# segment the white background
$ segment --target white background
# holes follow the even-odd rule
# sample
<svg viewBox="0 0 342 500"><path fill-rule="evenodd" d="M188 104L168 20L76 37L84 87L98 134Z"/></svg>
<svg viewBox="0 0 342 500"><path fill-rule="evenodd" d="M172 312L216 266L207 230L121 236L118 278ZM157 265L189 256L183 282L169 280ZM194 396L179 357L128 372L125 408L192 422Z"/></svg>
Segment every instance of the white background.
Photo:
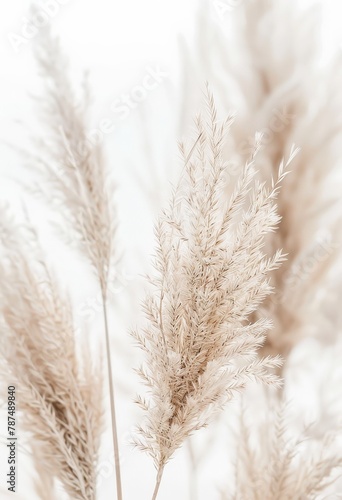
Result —
<svg viewBox="0 0 342 500"><path fill-rule="evenodd" d="M169 191L170 182L176 179L178 166L176 140L186 127L178 125L182 112L181 105L184 39L192 47L196 5L195 0L166 2L147 0L110 1L102 0L69 0L50 21L53 31L60 36L62 44L69 58L73 80L77 86L84 70L88 69L94 103L90 126L96 128L105 117L113 121L115 130L104 138L107 159L117 186L116 197L119 224L118 245L123 256L119 289L114 298L111 316L114 368L118 389L119 434L123 458L122 463L125 500L150 498L155 472L148 458L133 450L128 443L133 424L139 421L139 414L132 401L138 384L131 369L138 357L128 335L128 329L139 324L139 302L143 296L143 281L141 276L148 268L149 257L153 248L153 222ZM10 147L28 147L30 134L39 129L39 121L30 94L42 97L42 90L32 53L32 44L36 42L36 36L15 50L9 39L14 33L20 35L30 15L28 1L18 0L14 2L2 2L0 8L0 197L18 206L18 200L25 196L15 179L31 179L22 157ZM33 203L31 207L34 220L45 232L45 244L53 264L61 274L61 282L70 288L75 302L76 322L84 325L84 302L97 296L96 286L86 268L57 243L49 228L48 218ZM200 470L200 499L213 499L229 468L229 445L228 438L224 448L216 443L208 465ZM111 108L112 103L141 83L150 67L162 69L168 75L123 121ZM189 499L187 449L177 454L166 470L160 495L160 500ZM323 45L327 47L340 44L342 5L338 0L325 2ZM101 482L98 499L114 499L114 471L111 458L110 435L106 432L100 460ZM35 500L31 481L33 472L27 458L21 454L18 499ZM86 326L98 340L102 342L100 315L96 313ZM1 449L0 488L4 486L5 455ZM224 420L215 427L221 429L221 444L226 441L225 430L228 425ZM211 432L202 432L198 442L206 447L206 440L212 437ZM315 345L311 345L314 360L320 356ZM332 353L326 352L327 364ZM7 498L6 493L0 492L0 498Z"/></svg>

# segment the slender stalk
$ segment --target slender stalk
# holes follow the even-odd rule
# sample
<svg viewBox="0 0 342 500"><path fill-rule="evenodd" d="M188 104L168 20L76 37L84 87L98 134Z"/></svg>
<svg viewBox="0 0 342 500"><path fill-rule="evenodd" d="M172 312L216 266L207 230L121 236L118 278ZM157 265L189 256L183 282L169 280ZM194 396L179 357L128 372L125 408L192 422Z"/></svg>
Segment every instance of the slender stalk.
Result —
<svg viewBox="0 0 342 500"><path fill-rule="evenodd" d="M198 496L197 485L197 466L194 449L191 441L191 437L187 441L188 450L189 454L190 462L189 486L189 488L190 500L197 500Z"/></svg>
<svg viewBox="0 0 342 500"><path fill-rule="evenodd" d="M161 481L163 475L164 467L163 467L159 469L156 480L155 488L153 493L152 500L156 500L158 493Z"/></svg>
<svg viewBox="0 0 342 500"><path fill-rule="evenodd" d="M115 462L116 484L117 496L117 500L122 500L122 486L121 481L120 462L119 445L118 443L117 426L115 404L114 386L113 381L111 360L109 335L107 311L106 296L105 292L102 289L102 296L103 312L105 328L106 346L106 350L107 364L109 384L110 400L113 442Z"/></svg>

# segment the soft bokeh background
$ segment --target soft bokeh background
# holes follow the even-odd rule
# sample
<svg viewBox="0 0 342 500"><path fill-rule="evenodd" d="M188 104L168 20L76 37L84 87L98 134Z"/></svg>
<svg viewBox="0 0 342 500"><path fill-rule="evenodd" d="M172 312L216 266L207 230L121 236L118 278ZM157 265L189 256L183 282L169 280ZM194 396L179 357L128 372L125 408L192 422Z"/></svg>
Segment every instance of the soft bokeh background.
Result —
<svg viewBox="0 0 342 500"><path fill-rule="evenodd" d="M225 101L219 91L220 67L213 68L206 65L207 57L215 61L215 46L211 43L218 33L228 30L232 11L241 8L242 1L229 2L232 7L221 16L215 7L215 2L194 0L166 2L154 0L139 1L69 0L49 19L53 32L59 35L64 49L70 61L70 69L75 86L79 84L87 70L93 101L90 129L93 137L104 143L108 163L117 187L115 194L118 213L118 251L122 256L118 269L116 282L112 284L110 319L114 361L114 374L117 381L119 430L122 458L123 481L126 500L150 498L155 472L149 459L133 449L129 442L140 414L132 402L139 383L131 368L138 365L139 356L128 334L128 330L141 322L139 305L144 293L143 274L149 270L149 257L153 252L153 222L166 200L180 169L176 141L191 132L191 120L200 105L205 79L209 82L219 102ZM75 306L75 317L79 336L87 329L96 343L103 340L99 297L94 281L84 265L57 240L49 222L49 214L28 197L18 181L30 182L30 174L24 160L26 155L18 152L30 147L30 137L41 131L34 100L44 98L32 51L33 43L40 43L38 34L25 42L15 41L13 34L20 35L31 15L29 1L18 0L0 5L0 176L0 199L9 201L19 211L22 199L27 203L34 222L39 226L51 264L55 267L62 283L71 293ZM212 428L199 433L190 446L178 452L166 470L160 494L161 499L201 500L218 498L218 490L229 478L231 464L229 460L234 446L230 429L233 407L224 413ZM337 368L333 369L335 384L329 379L329 390L321 390L342 350L339 343L330 344L323 351L320 344L311 339L299 346L293 356L292 389L297 413L306 415L308 420L320 416L321 408L337 400L342 376ZM342 6L338 0L324 1L322 13L322 44L328 59L332 47L342 46L341 22ZM99 467L99 500L114 498L114 470L110 436L108 431L104 437ZM24 449L29 448L26 438L18 433L22 449L19 458L18 500L35 500L32 478L35 473L29 456ZM140 90L148 74L157 74L153 89ZM0 472L0 498L12 498L5 490L5 477ZM0 470L5 471L6 451L1 445ZM202 34L197 24L200 17L205 20L207 32ZM0 437L5 438L5 421L0 420ZM130 108L118 109L128 97L131 101ZM199 463L195 472L191 458L193 452ZM107 133L99 131L105 126Z"/></svg>

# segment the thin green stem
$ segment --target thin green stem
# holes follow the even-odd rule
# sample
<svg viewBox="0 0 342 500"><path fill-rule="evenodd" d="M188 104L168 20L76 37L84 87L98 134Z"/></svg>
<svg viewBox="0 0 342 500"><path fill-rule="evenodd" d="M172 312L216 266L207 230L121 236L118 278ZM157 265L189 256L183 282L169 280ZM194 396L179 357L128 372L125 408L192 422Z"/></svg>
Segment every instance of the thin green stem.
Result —
<svg viewBox="0 0 342 500"><path fill-rule="evenodd" d="M107 312L106 295L102 289L102 296L103 312L105 328L106 348L106 352L108 375L109 382L110 402L111 411L112 431L115 465L116 480L117 500L122 500L122 485L121 480L120 461L119 446L118 441L117 426L115 404L115 398L112 371L111 356L109 335L108 322Z"/></svg>

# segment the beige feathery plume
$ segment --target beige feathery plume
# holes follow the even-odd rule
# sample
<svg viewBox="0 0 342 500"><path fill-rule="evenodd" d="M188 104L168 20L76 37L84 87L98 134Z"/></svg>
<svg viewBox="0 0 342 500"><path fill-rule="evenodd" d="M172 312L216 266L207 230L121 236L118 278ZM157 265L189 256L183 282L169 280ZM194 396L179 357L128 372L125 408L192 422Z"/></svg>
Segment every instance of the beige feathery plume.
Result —
<svg viewBox="0 0 342 500"><path fill-rule="evenodd" d="M205 118L199 116L196 120L196 141L188 154L181 144L184 172L170 205L156 225L157 252L155 264L157 275L149 279L157 291L143 302L148 324L145 329L133 334L146 355L146 363L139 371L149 391L147 400L139 396L138 403L145 410L146 421L139 429L141 437L136 444L151 456L158 472L153 498L156 498L164 467L173 454L194 431L206 425L214 414L252 379L273 385L279 382L267 369L279 366L279 357L258 359L257 353L270 326L269 319L260 319L254 323L249 322L248 317L272 291L267 274L278 267L283 260L281 251L266 259L263 249L265 236L276 229L279 219L276 210L276 200L281 182L285 176L282 162L278 179L269 190L255 179L254 156L245 165L228 203L223 202L226 167L222 154L226 134L232 123L232 116L219 125L212 95L208 92L208 112Z"/></svg>
<svg viewBox="0 0 342 500"><path fill-rule="evenodd" d="M39 67L46 84L46 95L42 104L43 117L46 128L46 140L40 143L40 154L35 164L41 175L39 190L46 194L48 201L56 204L64 232L71 235L69 243L78 245L90 262L97 276L101 290L105 331L107 367L108 371L113 441L115 459L117 494L118 500L122 500L122 492L113 377L112 372L111 355L107 314L107 291L116 253L115 244L115 233L116 229L115 212L112 201L113 197L113 185L110 180L104 159L101 143L91 144L86 126L87 96L80 103L72 88L67 69L67 63L60 49L58 41L46 30L36 52Z"/></svg>
<svg viewBox="0 0 342 500"><path fill-rule="evenodd" d="M51 475L49 466L46 467L45 463L41 462L42 454L40 448L40 443L33 442L35 443L30 443L30 447L32 451L32 458L36 472L33 482L34 486L34 490L37 496L41 500L58 500L58 494L60 497L60 493L61 487L59 483L58 485L59 491L56 486L56 477Z"/></svg>
<svg viewBox="0 0 342 500"><path fill-rule="evenodd" d="M276 173L278 161L287 154L293 143L299 144L300 153L291 166L292 174L284 182L284 187L278 197L278 208L281 219L279 230L268 238L268 254L272 255L276 248L282 248L287 255L287 260L282 267L272 272L272 283L275 288L275 294L265 300L266 314L272 318L274 325L267 338L263 353L287 355L295 343L304 335L323 326L321 301L324 296L321 291L328 286L326 280L338 253L341 230L341 206L336 203L340 197L331 177L340 165L340 153L337 142L342 140L342 121L338 110L342 108L340 89L342 82L342 63L340 53L323 67L320 33L321 16L317 6L301 11L295 1L250 0L242 5L243 22L240 26L240 44L243 56L249 69L247 79L240 73L237 77L243 103L234 147L243 158L249 154L253 130L264 130L264 138L260 154L256 161L263 181ZM244 139L247 130L250 134L249 142Z"/></svg>
<svg viewBox="0 0 342 500"><path fill-rule="evenodd" d="M287 157L293 144L299 145L300 153L291 166L292 174L285 181L277 203L281 220L278 231L267 238L267 253L270 257L278 247L288 255L286 263L271 273L275 293L264 301L265 315L273 319L273 325L261 354L281 354L284 358L304 335L314 332L323 336L326 330L322 301L325 297L340 248L341 223L340 186L340 166L342 133L341 108L342 64L340 50L328 60L324 60L321 38L321 6L315 5L304 9L294 0L249 0L230 7L223 2L203 0L199 11L196 44L199 48L197 65L188 55L184 65L186 89L183 110L195 99L192 89L202 80L209 77L223 106L236 110L236 122L224 153L232 160L232 176L237 174L239 166L253 151L255 130L262 132L261 150L256 159L256 164L262 183L275 175L281 158ZM335 311L335 325L339 324L339 314Z"/></svg>
<svg viewBox="0 0 342 500"><path fill-rule="evenodd" d="M34 166L38 167L46 183L42 186L40 181L39 190L45 191L49 204L57 204L64 230L72 235L71 243L78 244L91 263L99 280L103 294L106 295L110 268L114 261L115 251L114 247L116 224L114 207L112 203L113 188L105 162L101 142L93 144L88 134L87 125L88 97L78 98L73 90L69 77L67 60L62 53L58 41L47 31L36 49L36 55L41 75L44 79L45 87L44 99L39 104L45 127L46 138L39 141L40 151L38 161Z"/></svg>
<svg viewBox="0 0 342 500"><path fill-rule="evenodd" d="M308 436L306 431L293 433L290 429L289 419L290 415L289 406L278 400L274 407L270 408L269 401L264 409L267 415L262 426L256 428L254 417L253 422L247 422L247 412L243 409L241 413L240 424L240 431L238 435L238 454L235 466L235 491L231 494L222 493L222 500L315 500L325 493L327 489L336 479L333 474L335 470L342 467L342 456L337 450L336 440L339 436L336 431L325 435L320 441L314 440Z"/></svg>
<svg viewBox="0 0 342 500"><path fill-rule="evenodd" d="M102 400L102 375L100 365L90 361L89 357L78 351L74 338L72 311L68 299L61 294L55 280L46 266L35 231L26 223L16 225L6 209L1 209L0 238L2 245L0 272L1 276L1 293L2 329L1 354L4 361L1 365L2 375L16 387L18 408L21 412L21 426L32 435L39 458L51 475L59 480L71 499L95 500L96 467L99 445L103 407Z"/></svg>

